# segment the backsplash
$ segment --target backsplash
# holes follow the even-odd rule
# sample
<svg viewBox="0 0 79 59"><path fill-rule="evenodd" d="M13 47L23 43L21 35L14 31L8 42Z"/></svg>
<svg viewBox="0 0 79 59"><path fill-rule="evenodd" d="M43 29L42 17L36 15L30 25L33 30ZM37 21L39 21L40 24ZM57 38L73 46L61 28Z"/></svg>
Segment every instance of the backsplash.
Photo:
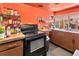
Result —
<svg viewBox="0 0 79 59"><path fill-rule="evenodd" d="M54 19L52 20L55 20L53 24L54 24L55 28L63 29L70 30L79 31L79 13L71 13L73 14L62 15L58 16L54 16Z"/></svg>

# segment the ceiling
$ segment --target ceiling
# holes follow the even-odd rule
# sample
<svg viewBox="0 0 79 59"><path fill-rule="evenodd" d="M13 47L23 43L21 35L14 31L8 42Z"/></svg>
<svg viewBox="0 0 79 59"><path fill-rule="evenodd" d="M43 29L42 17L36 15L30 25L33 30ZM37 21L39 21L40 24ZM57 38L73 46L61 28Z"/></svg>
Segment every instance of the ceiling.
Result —
<svg viewBox="0 0 79 59"><path fill-rule="evenodd" d="M49 5L48 3L24 3L30 5L30 6L39 7L45 7Z"/></svg>
<svg viewBox="0 0 79 59"><path fill-rule="evenodd" d="M34 7L45 8L46 8L52 11L58 11L62 10L73 7L78 6L79 6L79 3L24 3L26 4Z"/></svg>
<svg viewBox="0 0 79 59"><path fill-rule="evenodd" d="M61 3L56 5L54 4L49 4L49 7L51 11L58 11L70 8L77 6L79 6L79 3Z"/></svg>

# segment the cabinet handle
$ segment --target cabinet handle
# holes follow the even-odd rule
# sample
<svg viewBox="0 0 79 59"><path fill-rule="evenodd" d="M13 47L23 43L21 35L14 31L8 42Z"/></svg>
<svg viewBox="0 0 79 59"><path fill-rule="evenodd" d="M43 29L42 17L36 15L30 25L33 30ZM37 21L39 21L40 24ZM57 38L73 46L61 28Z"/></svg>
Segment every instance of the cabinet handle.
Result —
<svg viewBox="0 0 79 59"><path fill-rule="evenodd" d="M9 49L13 48L18 47L17 44L12 44L14 45L9 45L7 49Z"/></svg>

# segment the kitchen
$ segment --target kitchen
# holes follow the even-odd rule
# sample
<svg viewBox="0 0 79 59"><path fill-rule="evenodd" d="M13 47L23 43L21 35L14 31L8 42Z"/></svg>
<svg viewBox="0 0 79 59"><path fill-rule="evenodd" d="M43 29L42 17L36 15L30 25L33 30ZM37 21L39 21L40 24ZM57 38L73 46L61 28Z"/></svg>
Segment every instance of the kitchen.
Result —
<svg viewBox="0 0 79 59"><path fill-rule="evenodd" d="M64 55L68 56L72 56L77 49L78 51L79 47L78 48L79 44L78 41L79 37L78 32L79 32L79 28L78 24L79 20L78 21L79 15L78 11L79 9L79 4L77 3L0 3L0 34L0 56L66 56ZM59 50L55 50L58 48L59 48ZM61 7L63 8L60 8Z"/></svg>

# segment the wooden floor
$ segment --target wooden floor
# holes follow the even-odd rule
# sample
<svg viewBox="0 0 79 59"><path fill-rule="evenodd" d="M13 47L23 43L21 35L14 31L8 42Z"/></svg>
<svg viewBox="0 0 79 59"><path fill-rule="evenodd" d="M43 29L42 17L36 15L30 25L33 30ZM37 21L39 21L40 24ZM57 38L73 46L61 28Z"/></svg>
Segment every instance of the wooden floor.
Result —
<svg viewBox="0 0 79 59"><path fill-rule="evenodd" d="M72 56L72 53L69 52L65 50L64 49L57 46L49 42L49 49L47 55L48 56Z"/></svg>

